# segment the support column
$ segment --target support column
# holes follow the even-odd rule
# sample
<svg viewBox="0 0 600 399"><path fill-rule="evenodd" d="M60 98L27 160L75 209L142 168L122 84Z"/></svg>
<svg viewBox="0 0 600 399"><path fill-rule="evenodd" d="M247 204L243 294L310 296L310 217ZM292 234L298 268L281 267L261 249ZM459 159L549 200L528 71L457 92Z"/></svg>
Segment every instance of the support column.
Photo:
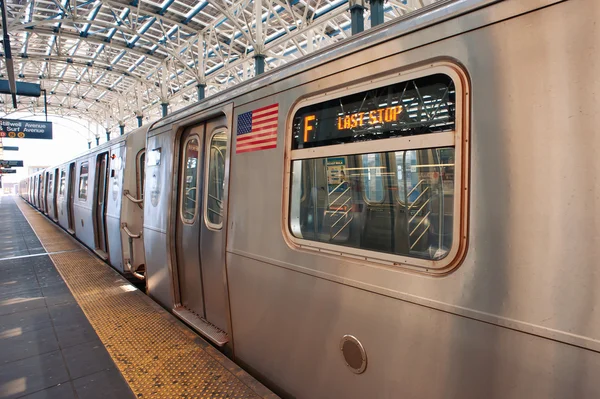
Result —
<svg viewBox="0 0 600 399"><path fill-rule="evenodd" d="M168 114L168 103L161 103L162 109L162 117L166 117Z"/></svg>
<svg viewBox="0 0 600 399"><path fill-rule="evenodd" d="M258 54L253 57L254 59L255 65L255 76L257 76L263 73L264 73L265 65L265 56L261 54Z"/></svg>
<svg viewBox="0 0 600 399"><path fill-rule="evenodd" d="M204 84L198 84L197 87L198 101L200 101L204 99L205 97L205 91L206 85Z"/></svg>
<svg viewBox="0 0 600 399"><path fill-rule="evenodd" d="M384 0L370 0L371 18L371 27L374 27L383 23L384 21Z"/></svg>
<svg viewBox="0 0 600 399"><path fill-rule="evenodd" d="M91 146L92 142L90 141L88 141L88 149L91 149Z"/></svg>
<svg viewBox="0 0 600 399"><path fill-rule="evenodd" d="M106 132L106 137L107 141L110 141L110 134L111 134L110 130L107 129Z"/></svg>
<svg viewBox="0 0 600 399"><path fill-rule="evenodd" d="M125 133L125 125L123 124L121 125L119 125L120 131L120 135L124 135Z"/></svg>
<svg viewBox="0 0 600 399"><path fill-rule="evenodd" d="M363 0L350 0L349 5L349 9L351 13L351 31L352 35L354 35L364 31L364 9L365 9Z"/></svg>
<svg viewBox="0 0 600 399"><path fill-rule="evenodd" d="M143 117L142 115L138 115L137 117L136 115L138 126L138 127L142 127L143 121Z"/></svg>
<svg viewBox="0 0 600 399"><path fill-rule="evenodd" d="M98 146L100 142L100 137L98 136L96 136L96 146Z"/></svg>

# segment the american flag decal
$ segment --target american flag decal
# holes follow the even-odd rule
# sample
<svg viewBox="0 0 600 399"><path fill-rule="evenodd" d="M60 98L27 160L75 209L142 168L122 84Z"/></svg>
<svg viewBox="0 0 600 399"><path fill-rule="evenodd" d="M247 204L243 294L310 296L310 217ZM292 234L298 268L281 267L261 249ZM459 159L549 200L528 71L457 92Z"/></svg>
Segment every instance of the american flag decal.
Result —
<svg viewBox="0 0 600 399"><path fill-rule="evenodd" d="M278 104L277 103L238 115L236 153L241 153L276 148L277 144Z"/></svg>

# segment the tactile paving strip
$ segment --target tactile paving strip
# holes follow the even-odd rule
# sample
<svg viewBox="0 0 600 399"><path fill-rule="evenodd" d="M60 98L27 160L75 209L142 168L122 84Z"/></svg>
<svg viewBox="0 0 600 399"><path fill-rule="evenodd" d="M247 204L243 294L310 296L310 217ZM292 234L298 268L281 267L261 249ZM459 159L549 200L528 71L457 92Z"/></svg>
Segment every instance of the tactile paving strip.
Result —
<svg viewBox="0 0 600 399"><path fill-rule="evenodd" d="M22 201L16 201L48 252L62 251L78 247L81 251L51 254L51 258L122 374L138 398L277 398L273 394L141 292L135 288L115 271L95 257L74 240L51 223L43 216Z"/></svg>

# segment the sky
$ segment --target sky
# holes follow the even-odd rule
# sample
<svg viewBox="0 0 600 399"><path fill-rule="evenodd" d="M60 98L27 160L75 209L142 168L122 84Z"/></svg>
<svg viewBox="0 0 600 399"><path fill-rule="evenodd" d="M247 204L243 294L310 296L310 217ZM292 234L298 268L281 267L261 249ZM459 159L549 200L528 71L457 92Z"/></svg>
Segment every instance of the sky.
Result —
<svg viewBox="0 0 600 399"><path fill-rule="evenodd" d="M24 167L16 168L17 174L5 174L2 178L3 184L14 184L28 176L29 167L47 167L65 162L88 150L88 140L92 142L92 148L96 146L95 136L97 132L100 137L100 145L107 141L104 128L93 123L88 124L85 120L73 118L67 118L49 115L47 120L53 123L53 140L29 139L16 139L2 138L3 146L19 146L19 151L4 151L3 156L4 160L24 160ZM28 113L13 113L6 117L10 119L46 121L42 114L33 116ZM119 132L112 132L114 138Z"/></svg>

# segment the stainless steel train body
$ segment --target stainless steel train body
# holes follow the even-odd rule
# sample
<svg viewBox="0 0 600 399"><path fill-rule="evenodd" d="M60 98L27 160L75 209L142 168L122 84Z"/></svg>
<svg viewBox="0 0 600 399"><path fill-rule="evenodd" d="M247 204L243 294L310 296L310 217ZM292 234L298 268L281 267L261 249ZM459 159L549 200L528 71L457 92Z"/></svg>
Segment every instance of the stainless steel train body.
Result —
<svg viewBox="0 0 600 399"><path fill-rule="evenodd" d="M462 0L445 2L367 32L222 93L160 120L147 132L143 232L148 293L211 340L284 398L596 398L600 396L600 316L596 288L600 283L597 265L600 224L598 208L600 166L594 153L599 144L593 129L598 123L596 73L600 3L593 0ZM30 181L30 202L45 207L35 190L46 183L35 176ZM277 135L253 136L275 123Z"/></svg>
<svg viewBox="0 0 600 399"><path fill-rule="evenodd" d="M121 273L143 277L144 257L143 242L141 238L143 212L141 196L143 181L145 142L147 128L144 127L99 146L66 163L48 168L31 176L20 184L21 196L98 254Z"/></svg>

